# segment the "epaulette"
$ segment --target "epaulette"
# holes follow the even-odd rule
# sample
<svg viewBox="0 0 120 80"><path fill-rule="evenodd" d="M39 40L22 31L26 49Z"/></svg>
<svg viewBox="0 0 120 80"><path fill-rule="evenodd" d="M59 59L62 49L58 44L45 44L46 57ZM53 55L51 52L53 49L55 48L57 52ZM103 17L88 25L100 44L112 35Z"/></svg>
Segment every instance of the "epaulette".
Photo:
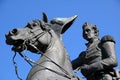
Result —
<svg viewBox="0 0 120 80"><path fill-rule="evenodd" d="M109 35L105 35L103 38L102 36L101 43L107 42L105 41L110 41L115 43L115 41L113 37Z"/></svg>

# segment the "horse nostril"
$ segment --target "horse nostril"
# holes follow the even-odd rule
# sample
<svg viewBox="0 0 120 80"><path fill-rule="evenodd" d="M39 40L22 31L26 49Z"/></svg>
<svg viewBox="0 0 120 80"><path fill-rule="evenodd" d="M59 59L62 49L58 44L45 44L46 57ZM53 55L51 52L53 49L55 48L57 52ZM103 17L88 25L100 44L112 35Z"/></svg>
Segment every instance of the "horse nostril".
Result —
<svg viewBox="0 0 120 80"><path fill-rule="evenodd" d="M13 34L17 34L18 30L16 29L14 29L10 32Z"/></svg>

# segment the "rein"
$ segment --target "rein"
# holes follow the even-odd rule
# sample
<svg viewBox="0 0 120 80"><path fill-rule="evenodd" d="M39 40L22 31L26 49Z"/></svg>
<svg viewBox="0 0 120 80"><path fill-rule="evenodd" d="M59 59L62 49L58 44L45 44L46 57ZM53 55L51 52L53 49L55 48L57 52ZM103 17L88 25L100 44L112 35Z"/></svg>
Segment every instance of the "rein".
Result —
<svg viewBox="0 0 120 80"><path fill-rule="evenodd" d="M32 67L34 66L32 64L40 66L40 67L42 67L57 74L67 78L69 79L75 78L75 76L70 74L69 74L69 72L66 71L64 68L59 65L54 61L50 58L41 52L35 45L32 44L35 43L36 40L37 40L46 33L46 31L44 31L42 33L40 33L35 36L31 37L30 38L24 41L24 44L21 45L27 49L27 46L26 45L29 45L38 51L38 53L41 53L43 57L43 56L50 60L51 62L54 63L55 65L58 66L60 70L62 70L64 73L60 73L60 72L51 69L41 65L37 63L36 62L21 53L21 52L18 52L21 57ZM13 63L15 68L15 70L17 77L19 80L22 80L22 78L20 78L18 73L17 63L15 62L14 58L15 59L16 53L17 53L16 51L14 51L15 53L13 57ZM32 39L36 38L36 40L35 41L32 41ZM34 32L31 31L29 31L34 34ZM48 31L51 34L52 37L52 34ZM33 63L31 64L31 63Z"/></svg>
<svg viewBox="0 0 120 80"><path fill-rule="evenodd" d="M73 78L74 76L69 74L66 70L55 62L50 58L44 54L42 53L41 52L37 47L31 44L34 48L37 48L35 49L39 51L38 52L42 54L42 56L46 57L48 59L57 66L62 70L65 74L59 72L46 67L36 63L37 62L32 62L32 63L45 68L46 69L47 69L60 75L69 79Z"/></svg>
<svg viewBox="0 0 120 80"><path fill-rule="evenodd" d="M60 74L66 76L67 78L71 78L71 75L65 69L56 63L55 61L52 60L52 59L45 55L45 54L43 54L43 52L40 51L35 45L33 45L33 42L32 43L29 43L30 46L31 46L38 51L38 53L41 53L42 54L42 56L44 56L49 59L51 62L54 63L56 66L58 66L65 74L63 74L59 72L47 68L48 68L44 67L45 68L49 70L61 75ZM39 38L42 36L46 33L46 31L43 32L39 34L36 37L33 38L36 38L37 37L36 41ZM52 33L50 32L50 29L47 30L48 33L51 35L51 38L53 36ZM32 61L30 61L30 59L29 60L31 63L38 65L36 62L32 62ZM30 38L29 40L32 40L32 38ZM42 65L41 67L43 67ZM31 32L34 33L34 32ZM40 63L39 66L40 66ZM65 75L65 74L67 74ZM31 42L31 41L30 41ZM66 75L67 75L67 76ZM68 77L69 76L69 77ZM73 76L72 77L73 77Z"/></svg>
<svg viewBox="0 0 120 80"><path fill-rule="evenodd" d="M30 66L33 67L33 65L32 64L34 64L44 68L57 74L67 78L70 79L74 78L75 76L70 75L66 70L56 63L52 59L47 56L46 55L42 54L44 56L49 59L52 63L54 63L55 65L58 66L64 73L60 73L61 72L56 71L46 67L47 67L43 66L35 62L35 61L22 54L21 52L18 52L19 54ZM19 74L18 74L18 67L17 64L14 59L15 59L16 55L17 52L15 52L14 56L13 56L13 63L15 68L15 73L16 73L17 77L19 80L24 80L19 76ZM37 49L33 44L32 46ZM33 63L31 64L31 63ZM65 74L64 74L65 73Z"/></svg>
<svg viewBox="0 0 120 80"><path fill-rule="evenodd" d="M39 37L41 37L47 32L43 31L45 32L39 33L38 35L31 37L30 37L23 42L22 45L20 45L22 48L27 50L27 48L26 44L31 45L31 43L34 43L38 38L39 40ZM15 59L17 52L16 52L14 47L11 49L13 50L15 54L14 54L12 59L14 67L15 67L15 71L16 75L19 80L24 80L19 76L18 71L18 67L16 61L15 63ZM36 64L36 62L24 55L20 52L18 52L21 57L32 67L34 66L30 63ZM35 38L37 39L33 42L32 39L34 39ZM33 30L32 32L31 30L30 32L34 34Z"/></svg>

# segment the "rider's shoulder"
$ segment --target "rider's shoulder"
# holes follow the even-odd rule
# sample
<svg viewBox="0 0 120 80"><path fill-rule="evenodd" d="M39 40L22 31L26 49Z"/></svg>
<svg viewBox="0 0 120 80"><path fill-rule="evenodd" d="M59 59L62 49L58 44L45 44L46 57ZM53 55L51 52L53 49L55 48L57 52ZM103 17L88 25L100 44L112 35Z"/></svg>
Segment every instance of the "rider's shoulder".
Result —
<svg viewBox="0 0 120 80"><path fill-rule="evenodd" d="M113 42L115 43L115 39L110 35L106 35L101 38L101 43L108 42L108 41Z"/></svg>

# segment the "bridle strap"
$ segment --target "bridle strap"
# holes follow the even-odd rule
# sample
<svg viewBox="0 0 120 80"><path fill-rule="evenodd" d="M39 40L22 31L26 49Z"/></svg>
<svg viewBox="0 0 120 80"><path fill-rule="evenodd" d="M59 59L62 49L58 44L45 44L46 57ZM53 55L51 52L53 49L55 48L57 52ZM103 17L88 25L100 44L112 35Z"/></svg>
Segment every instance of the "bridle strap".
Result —
<svg viewBox="0 0 120 80"><path fill-rule="evenodd" d="M53 63L61 69L65 74L56 71L48 68L49 68L45 67L44 68L45 68L58 74L64 75L64 77L66 76L67 78L70 78L70 79L73 78L75 76L69 74L65 69L59 65L57 63L47 56L40 51L37 47L31 44L32 47L34 47L38 52L41 53L42 55L43 56L50 60ZM42 65L36 63L35 61L34 64L37 64L38 66L42 66L43 67ZM31 61L30 61L31 62ZM33 62L32 62L33 63Z"/></svg>
<svg viewBox="0 0 120 80"><path fill-rule="evenodd" d="M28 44L38 51L38 53L39 53L43 54L41 55L47 58L48 59L57 66L67 75L72 76L68 73L70 72L67 72L64 68L57 64L57 63L47 56L42 52L34 45L31 43ZM48 32L51 36L52 38L53 36L50 30ZM53 42L50 42L51 45ZM48 47L50 47L49 45ZM52 40L51 39L51 41L52 41Z"/></svg>
<svg viewBox="0 0 120 80"><path fill-rule="evenodd" d="M42 65L38 64L34 61L23 55L23 56L21 52L18 52L19 54L30 66L33 67L33 65L31 63L38 65L39 66L43 67L48 70L51 71L62 76L71 79L75 77L74 75L69 74L69 72L68 72L62 67L56 63L56 62L52 60L53 60L41 52L35 45L32 44L38 39L46 33L46 31L44 31L42 33L40 33L38 35L31 37L29 39L25 40L25 43L23 44L25 46L27 45L25 43L26 43L38 51L38 53L41 53L42 54L42 56L44 56L49 59L50 61L60 68L60 70L62 70L64 73L60 73L61 72L56 71L46 67L47 67L43 66ZM19 75L18 75L17 63L14 61L14 59L16 55L16 52L15 52L15 55L13 56L13 62L15 67L15 72L16 72L16 74L19 80L23 80L19 77ZM36 38L36 40L33 42L32 39ZM31 31L31 33L33 33L34 34L34 32ZM49 32L49 33L51 33ZM29 43L28 43L29 42ZM64 73L65 73L65 74Z"/></svg>
<svg viewBox="0 0 120 80"><path fill-rule="evenodd" d="M42 31L44 32L38 34L38 35L30 37L25 41L30 41L30 43L35 43L36 41L37 40L41 37L46 33L46 31ZM35 35L33 31L30 31L30 35L31 33ZM31 41L34 39L36 38L36 40L35 41Z"/></svg>
<svg viewBox="0 0 120 80"><path fill-rule="evenodd" d="M43 56L49 59L53 63L61 69L64 73L60 73L61 72L56 71L46 67L37 63L31 59L22 54L21 52L18 52L19 54L30 66L33 67L33 65L32 64L34 64L40 66L50 71L51 71L57 74L67 78L66 78L71 79L71 78L74 78L74 76L71 76L65 69L53 61L53 60L44 54L35 46L34 45L30 44L33 47L37 50L38 50L39 53L41 53L43 57ZM22 78L19 76L19 74L18 74L18 66L17 66L17 63L14 60L16 55L16 51L13 57L13 63L14 63L15 70L17 77L19 80L22 80ZM33 63L31 64L31 63ZM64 74L64 73L66 73Z"/></svg>
<svg viewBox="0 0 120 80"><path fill-rule="evenodd" d="M27 57L23 55L19 52L19 54L28 64L32 66L32 64L30 63L32 63L39 66L44 68L57 74L67 78L69 79L73 78L71 77L70 76L63 73L61 73L59 72L46 67L37 63L31 59L30 59ZM16 51L13 57L13 63L15 68L15 72L17 76L17 77L19 80L23 80L19 75L18 71L18 67L17 64L14 59L15 59L16 53ZM47 56L46 55L46 57L47 57Z"/></svg>
<svg viewBox="0 0 120 80"><path fill-rule="evenodd" d="M17 76L17 78L20 80L24 80L19 76L18 71L18 67L16 61L15 63L16 51L12 59L14 67L15 67L15 72Z"/></svg>

